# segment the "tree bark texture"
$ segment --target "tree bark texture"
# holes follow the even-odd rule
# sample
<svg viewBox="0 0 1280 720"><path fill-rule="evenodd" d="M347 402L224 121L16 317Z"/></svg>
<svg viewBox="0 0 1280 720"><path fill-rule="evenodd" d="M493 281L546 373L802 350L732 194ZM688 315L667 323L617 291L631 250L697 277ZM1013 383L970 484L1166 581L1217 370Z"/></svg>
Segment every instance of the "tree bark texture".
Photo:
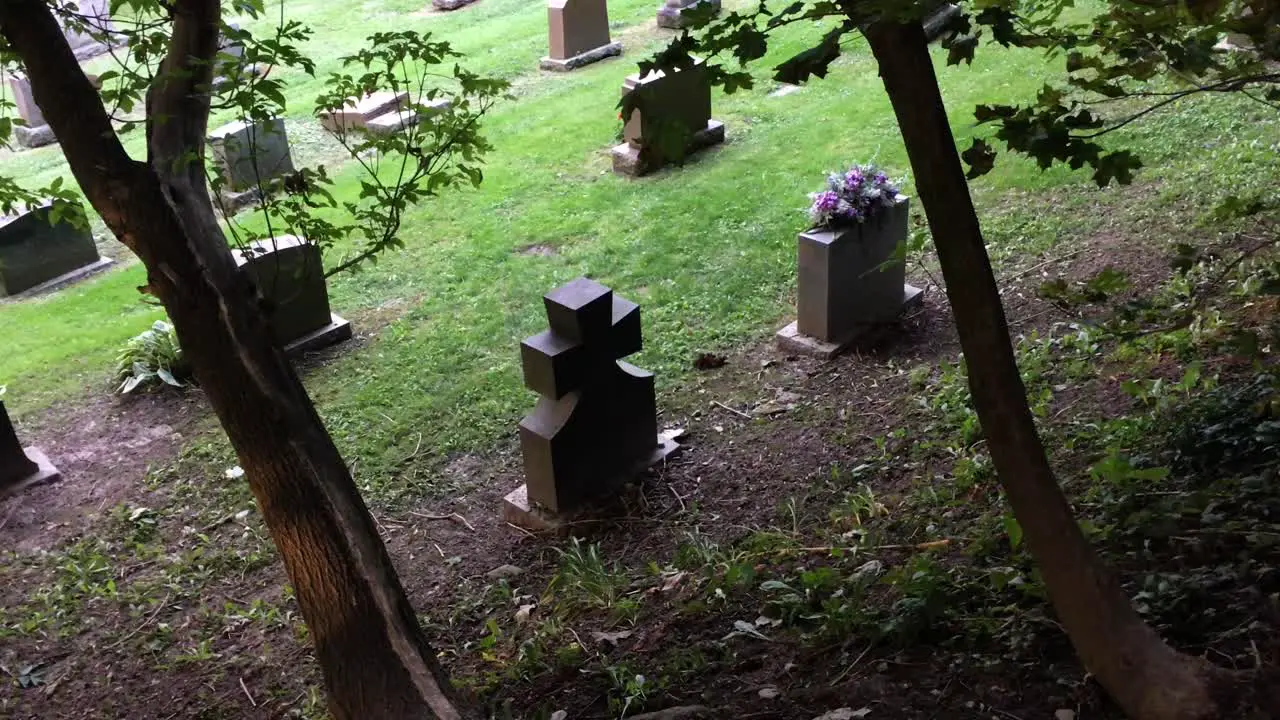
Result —
<svg viewBox="0 0 1280 720"><path fill-rule="evenodd" d="M1131 718L1138 720L1200 720L1223 717L1213 692L1217 671L1204 661L1175 652L1136 614L1121 586L1086 540L1054 476L1036 429L1016 363L1000 296L948 119L923 30L919 24L877 22L865 30L898 121L914 174L916 186L929 222L968 369L970 389L997 473L1031 552L1043 575L1052 604L1084 665Z"/></svg>
<svg viewBox="0 0 1280 720"><path fill-rule="evenodd" d="M147 270L148 290L163 302L199 382L234 447L292 583L324 673L332 715L340 720L431 718L450 720L472 716L457 700L425 637L350 473L288 360L271 334L256 288L237 270L212 208L202 165L209 107L208 86L219 34L219 0L178 0L172 4L173 33L162 69L148 95L148 161L131 160L121 145L98 95L79 66L48 6L41 0L0 0L0 30L23 61L36 100L53 130L82 190L117 238L139 256Z"/></svg>

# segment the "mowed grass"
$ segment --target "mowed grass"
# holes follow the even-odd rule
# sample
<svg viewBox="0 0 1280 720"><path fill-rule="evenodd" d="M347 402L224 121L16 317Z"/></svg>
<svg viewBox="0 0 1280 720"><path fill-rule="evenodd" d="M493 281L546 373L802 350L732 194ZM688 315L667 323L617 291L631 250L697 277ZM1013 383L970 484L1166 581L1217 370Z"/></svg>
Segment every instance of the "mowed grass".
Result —
<svg viewBox="0 0 1280 720"><path fill-rule="evenodd" d="M420 468L460 452L481 451L507 439L535 398L521 385L517 343L543 327L542 293L579 275L592 276L642 305L646 347L633 361L658 372L663 392L675 391L697 352L719 350L768 337L790 312L794 285L794 234L805 226L802 209L825 172L853 162L874 160L909 181L907 160L887 98L864 43L851 40L830 76L787 96L771 97L770 67L822 35L823 27L793 28L776 38L770 57L754 66L755 89L713 99L714 115L728 124L728 142L685 165L638 181L613 176L607 154L617 128L616 100L623 77L671 36L653 29L654 0L611 1L614 34L626 44L626 56L561 76L534 69L545 48L545 5L537 0L486 0L452 15L421 14L422 2L288 3L287 12L317 30L307 49L318 60L318 80L298 75L290 96L289 128L297 158L307 163L336 160L311 117L311 104L327 73L374 31L411 28L449 38L471 68L512 79L514 98L497 107L485 125L494 146L481 188L453 193L411 211L403 228L407 249L386 256L367 271L330 279L332 305L368 337L309 373L308 384L328 424L368 491L385 498L433 491L438 476L405 469L407 456ZM0 356L0 383L9 386L6 400L23 420L37 420L42 409L85 393L108 393L111 359L118 346L162 315L134 290L145 281L136 264L53 296L0 306L0 333L11 350ZM1246 101L1227 98L1185 105L1113 139L1136 147L1152 165L1141 180L1161 187L1151 204L1125 213L1161 212L1160 203L1192 203L1203 212L1230 193L1269 192L1276 169L1276 114ZM974 184L994 254L1001 260L1043 252L1106 223L1113 192L1094 189L1086 175L1058 168L1044 172L1023 158L1003 157L993 173ZM1035 53L983 46L972 66L946 67L941 49L934 57L959 144L967 148L976 103L1025 103L1062 65ZM0 171L37 184L67 172L55 148L6 157ZM359 177L350 166L339 173L339 191L353 194ZM554 248L552 256L520 254L532 244ZM139 135L126 138L137 155Z"/></svg>

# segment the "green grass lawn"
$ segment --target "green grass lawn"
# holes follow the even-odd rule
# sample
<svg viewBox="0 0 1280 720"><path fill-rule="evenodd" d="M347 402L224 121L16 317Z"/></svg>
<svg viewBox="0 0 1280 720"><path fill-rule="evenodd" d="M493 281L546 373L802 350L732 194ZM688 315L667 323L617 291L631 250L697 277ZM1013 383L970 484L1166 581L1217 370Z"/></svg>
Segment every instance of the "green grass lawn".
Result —
<svg viewBox="0 0 1280 720"><path fill-rule="evenodd" d="M332 306L372 338L311 372L307 381L336 439L374 493L426 492L431 481L398 479L398 464L421 443L419 460L484 449L506 438L534 399L519 381L518 342L542 327L541 294L578 275L589 275L642 304L646 347L633 361L658 372L660 387L671 391L699 351L723 349L768 337L789 313L794 285L794 234L805 226L801 210L827 170L871 159L905 176L908 162L874 64L862 42L851 43L829 77L784 97L770 97L769 66L820 35L821 28L791 28L755 69L756 89L714 99L714 115L728 124L728 142L684 167L636 181L613 176L607 152L617 128L615 104L623 77L670 36L652 28L656 0L616 0L609 5L615 33L626 44L626 56L561 76L535 70L545 47L545 5L537 0L486 0L455 14L420 14L421 1L316 2L289 3L288 11L317 31L306 49L317 59L319 80L299 75L291 89L288 125L296 158L306 164L336 159L309 111L326 75L373 31L410 28L439 34L465 53L468 67L512 79L515 98L498 106L485 125L494 146L483 185L414 209L403 224L407 249L385 257L371 271L332 278ZM145 282L141 268L134 264L46 298L0 305L0 332L10 350L0 357L0 384L9 386L6 400L23 420L37 420L42 409L87 393L106 393L112 357L119 346L162 314L134 289ZM1146 211L1160 213L1160 202L1189 202L1203 212L1227 194L1266 191L1276 168L1274 112L1228 97L1175 109L1114 139L1135 144L1151 165L1140 181L1162 188ZM1004 156L993 173L974 185L997 259L1047 251L1066 237L1086 235L1103 222L1111 193L1090 187L1087 175L1059 169L1042 172L1028 161ZM1034 53L983 47L972 67L947 68L943 50L934 54L960 146L968 146L974 104L1024 102L1062 68ZM36 185L68 173L55 147L4 157L0 171ZM353 193L358 176L348 167L339 173L339 188ZM556 249L550 257L516 252L535 243ZM125 140L136 155L142 138L135 132Z"/></svg>

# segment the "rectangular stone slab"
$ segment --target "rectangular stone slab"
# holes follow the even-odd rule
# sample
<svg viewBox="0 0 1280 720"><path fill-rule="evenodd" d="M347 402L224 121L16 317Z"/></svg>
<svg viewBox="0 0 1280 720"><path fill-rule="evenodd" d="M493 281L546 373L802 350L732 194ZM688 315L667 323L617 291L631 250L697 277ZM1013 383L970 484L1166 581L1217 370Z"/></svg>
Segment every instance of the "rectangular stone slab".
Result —
<svg viewBox="0 0 1280 720"><path fill-rule="evenodd" d="M51 222L51 204L47 203L15 216L0 217L0 296L12 295L27 291L51 280L99 262L99 253L88 228L78 227L64 218L55 223Z"/></svg>
<svg viewBox="0 0 1280 720"><path fill-rule="evenodd" d="M320 119L323 126L332 132L338 132L355 128L364 128L369 120L403 107L408 99L408 92L378 91L359 99L352 99L341 109L333 113L321 113Z"/></svg>

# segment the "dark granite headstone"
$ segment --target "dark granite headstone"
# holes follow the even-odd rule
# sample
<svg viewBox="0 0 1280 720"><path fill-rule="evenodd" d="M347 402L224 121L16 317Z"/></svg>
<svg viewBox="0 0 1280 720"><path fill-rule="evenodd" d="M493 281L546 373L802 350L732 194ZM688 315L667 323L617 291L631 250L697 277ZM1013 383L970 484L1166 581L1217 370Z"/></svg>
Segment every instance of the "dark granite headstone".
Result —
<svg viewBox="0 0 1280 720"><path fill-rule="evenodd" d="M92 236L87 228L78 226L65 217L53 222L51 203L46 203L14 216L0 216L0 296L13 295L45 284L71 280L104 266L110 261L100 258Z"/></svg>
<svg viewBox="0 0 1280 720"><path fill-rule="evenodd" d="M279 342L290 352L315 349L351 338L351 330L348 322L331 313L319 247L296 236L282 236L278 238L256 241L246 249L234 251L237 265L254 280L267 305L271 325Z"/></svg>
<svg viewBox="0 0 1280 720"><path fill-rule="evenodd" d="M549 293L544 298L550 329L522 342L521 352L525 384L542 395L533 412L519 424L529 500L556 513L574 509L589 500L614 492L620 484L658 449L654 375L619 360L641 349L640 309L636 304L615 296L609 288L583 277Z"/></svg>
<svg viewBox="0 0 1280 720"><path fill-rule="evenodd" d="M7 491L58 480L61 476L57 469L50 463L42 451L36 448L23 448L8 416L3 402L0 400L0 496L5 495Z"/></svg>

